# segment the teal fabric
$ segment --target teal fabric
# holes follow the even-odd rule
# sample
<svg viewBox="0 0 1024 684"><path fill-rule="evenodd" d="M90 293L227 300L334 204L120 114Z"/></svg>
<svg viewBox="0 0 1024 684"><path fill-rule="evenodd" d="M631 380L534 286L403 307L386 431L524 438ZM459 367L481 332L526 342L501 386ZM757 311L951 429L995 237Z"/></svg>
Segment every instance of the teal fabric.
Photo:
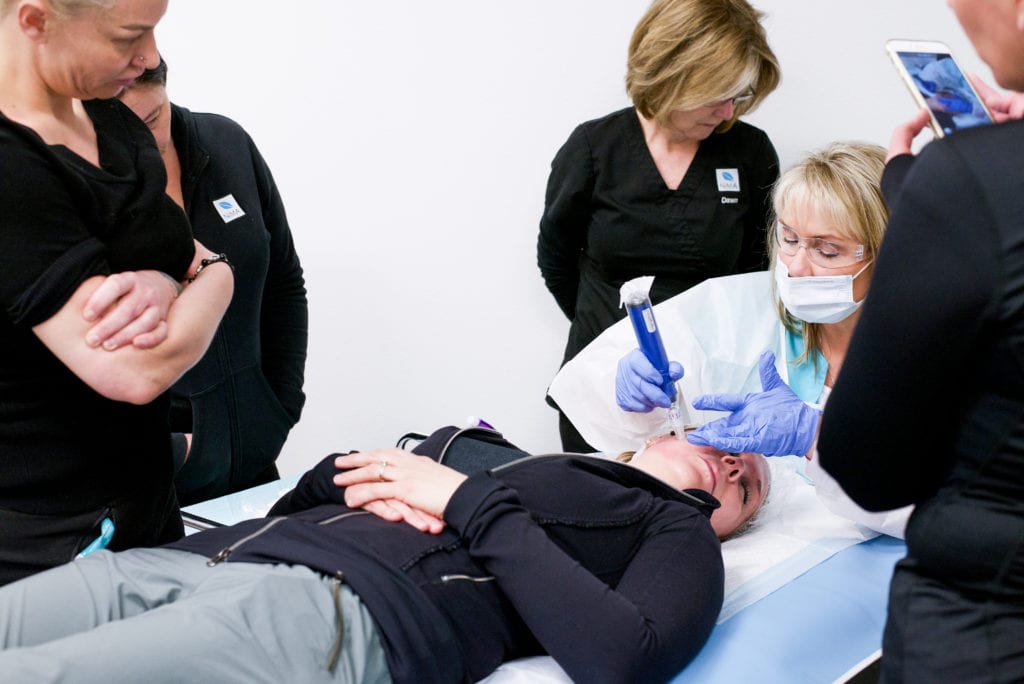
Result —
<svg viewBox="0 0 1024 684"><path fill-rule="evenodd" d="M786 357L789 377L788 384L801 400L812 403L818 402L824 388L827 369L827 363L820 352L815 352L816 363L810 360L803 363L797 363L797 359L803 354L805 347L805 341L802 335L786 330Z"/></svg>

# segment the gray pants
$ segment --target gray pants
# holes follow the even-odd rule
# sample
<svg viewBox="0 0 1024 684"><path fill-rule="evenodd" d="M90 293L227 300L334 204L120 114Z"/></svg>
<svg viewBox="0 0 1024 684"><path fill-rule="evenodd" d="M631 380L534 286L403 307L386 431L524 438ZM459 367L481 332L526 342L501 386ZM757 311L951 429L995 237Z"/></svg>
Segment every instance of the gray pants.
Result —
<svg viewBox="0 0 1024 684"><path fill-rule="evenodd" d="M323 682L391 682L373 620L357 596L342 584L339 597L344 623L342 650L334 674L326 668L337 633L332 581L304 567L226 562L210 568L203 556L169 549L139 549L115 554L105 551L0 588L0 678L13 682Z"/></svg>

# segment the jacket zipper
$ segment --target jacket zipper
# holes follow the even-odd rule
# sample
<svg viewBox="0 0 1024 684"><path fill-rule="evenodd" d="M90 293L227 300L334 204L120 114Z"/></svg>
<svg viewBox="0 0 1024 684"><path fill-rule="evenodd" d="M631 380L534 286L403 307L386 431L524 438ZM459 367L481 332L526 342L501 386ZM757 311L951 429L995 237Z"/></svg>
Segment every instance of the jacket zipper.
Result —
<svg viewBox="0 0 1024 684"><path fill-rule="evenodd" d="M287 518L282 517L272 520L254 532L246 536L220 551L208 560L207 565L212 567L226 560L229 555L241 545L261 535Z"/></svg>
<svg viewBox="0 0 1024 684"><path fill-rule="evenodd" d="M479 583L491 582L496 580L494 576L486 576L480 577L463 574L447 574L441 576L439 580L443 583L446 583L454 581L467 581Z"/></svg>
<svg viewBox="0 0 1024 684"><path fill-rule="evenodd" d="M348 517L357 516L370 515L370 512L362 510L358 510L356 511L349 511L323 520L316 523L319 525L326 525Z"/></svg>
<svg viewBox="0 0 1024 684"><path fill-rule="evenodd" d="M246 543L262 535L276 525L287 519L286 515L272 520L252 533L238 540L229 546L221 550L207 561L207 566L212 567L226 560L230 554ZM366 511L349 511L318 522L319 525L325 525L352 516L369 515L370 513Z"/></svg>

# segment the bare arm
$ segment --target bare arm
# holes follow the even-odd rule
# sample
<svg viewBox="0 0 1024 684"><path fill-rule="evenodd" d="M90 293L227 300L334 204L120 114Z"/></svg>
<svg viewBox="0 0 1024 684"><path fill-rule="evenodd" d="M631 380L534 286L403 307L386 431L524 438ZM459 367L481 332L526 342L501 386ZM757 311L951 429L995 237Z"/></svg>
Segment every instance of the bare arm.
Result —
<svg viewBox="0 0 1024 684"><path fill-rule="evenodd" d="M141 348L153 347L165 340L167 335L166 319L170 308L183 286L167 274L153 270L117 272L106 278L101 286L95 290L82 311L84 319L93 324L86 334L86 343L93 347L101 346L109 351L131 343Z"/></svg>
<svg viewBox="0 0 1024 684"><path fill-rule="evenodd" d="M156 347L143 349L128 345L109 352L102 347L91 347L86 342L86 335L92 324L81 315L87 303L108 278L97 275L84 281L59 311L49 319L33 328L36 335L74 374L103 397L135 404L145 404L156 398L202 357L208 347L233 294L233 273L225 263L215 263L205 269L193 283L188 285L170 308L167 317L167 339ZM196 260L189 272L194 272L199 258L212 255L209 251L197 249Z"/></svg>
<svg viewBox="0 0 1024 684"><path fill-rule="evenodd" d="M184 283L161 271L142 270L119 272L106 277L101 285L93 291L82 310L83 318L93 324L86 334L86 343L92 347L101 346L109 352L130 343L142 349L155 347L167 338L167 316L170 308L183 289ZM194 254L188 272L193 274L202 258L212 256L212 252L193 238Z"/></svg>

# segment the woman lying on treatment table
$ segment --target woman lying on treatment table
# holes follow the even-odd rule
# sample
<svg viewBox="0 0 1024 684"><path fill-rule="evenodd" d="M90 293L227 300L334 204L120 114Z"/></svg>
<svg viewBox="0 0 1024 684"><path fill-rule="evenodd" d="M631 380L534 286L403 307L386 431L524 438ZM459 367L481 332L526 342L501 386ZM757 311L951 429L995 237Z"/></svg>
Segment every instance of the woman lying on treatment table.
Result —
<svg viewBox="0 0 1024 684"><path fill-rule="evenodd" d="M447 427L416 447L422 457L396 448L328 456L274 506L268 517L199 533L167 547L114 553L104 551L0 589L0 670L15 680L101 681L115 675L125 681L467 682L482 679L507 659L549 653L575 682L665 681L679 672L698 652L709 635L722 602L723 572L719 540L743 525L762 506L769 486L766 459L754 453L730 454L673 438L655 438L627 464L588 456L528 456L493 433L484 442ZM454 440L468 448L508 448L510 464L468 476L436 462Z"/></svg>

